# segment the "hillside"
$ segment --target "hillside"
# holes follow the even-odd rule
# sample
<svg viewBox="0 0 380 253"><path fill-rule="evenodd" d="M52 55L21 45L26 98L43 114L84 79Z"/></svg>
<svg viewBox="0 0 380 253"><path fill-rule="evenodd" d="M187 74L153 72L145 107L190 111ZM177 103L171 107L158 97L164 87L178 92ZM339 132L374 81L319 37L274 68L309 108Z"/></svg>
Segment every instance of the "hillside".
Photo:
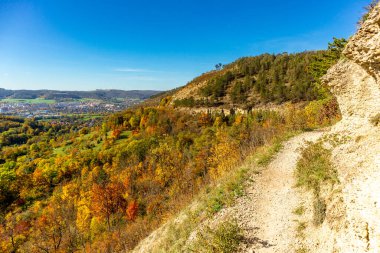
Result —
<svg viewBox="0 0 380 253"><path fill-rule="evenodd" d="M219 181L245 161L247 156L290 133L332 124L339 118L339 112L334 99L330 97L317 101L305 101L304 106L284 105L281 112L269 110L253 110L247 113L188 113L173 109L166 92L146 102L153 104L109 115L102 119L74 119L41 121L16 117L2 117L0 123L0 223L0 248L4 252L123 252L131 250L153 231L188 205L192 200L218 185ZM204 214L214 214L233 201L235 194L212 201ZM325 65L328 51L320 56ZM309 82L309 87L319 82ZM159 106L153 105L159 101Z"/></svg>
<svg viewBox="0 0 380 253"><path fill-rule="evenodd" d="M74 1L50 3L39 1L4 5L5 37L0 43L5 49L0 66L0 81L6 84L46 85L55 80L54 89L73 80L83 86L99 83L135 82L143 86L178 81L192 68L198 69L212 61L264 49L284 53L246 56L225 64L217 63L215 68L195 77L185 85L168 91L142 90L127 91L110 89L87 91L32 90L9 90L0 88L0 253L316 253L380 253L380 0L373 0L357 23L353 20L358 3L351 0L338 3L324 2L284 2L280 4L256 1L221 3L186 1L161 2L121 1L117 4L96 3L79 5ZM321 50L289 53L280 51L279 44L290 50L302 44L310 48L317 44L304 41L306 33L317 42L324 41L333 28L343 25L346 29L350 23L357 26L357 32L348 39L334 38ZM345 28L338 32L349 37Z"/></svg>
<svg viewBox="0 0 380 253"><path fill-rule="evenodd" d="M276 55L266 54L253 57L246 57L239 59L232 63L225 65L218 70L214 70L206 73L196 78L170 95L171 104L177 107L188 107L192 108L207 107L217 107L227 109L233 108L248 109L269 104L280 104L286 102L296 103L326 98L329 94L328 90L319 84L319 79L335 61L339 59L341 51L346 41L342 40L334 39L327 50L323 51L307 52L292 54L285 53Z"/></svg>
<svg viewBox="0 0 380 253"><path fill-rule="evenodd" d="M101 99L103 100L119 98L140 99L146 99L161 92L162 91L144 90L132 90L128 91L122 90L106 90L84 91L68 91L46 90L9 90L0 88L0 99L10 98L15 99L30 99L43 98L49 100L75 99Z"/></svg>
<svg viewBox="0 0 380 253"><path fill-rule="evenodd" d="M363 49L360 34L349 41L342 59L341 54L346 43L345 39L336 39L323 51L246 57L196 78L184 87L155 95L139 106L98 119L73 118L41 121L16 117L0 116L0 252L235 252L239 250L243 252L285 252L293 250L304 253L308 249L323 252L350 252L349 242L354 236L357 249L376 247L377 220L376 209L368 209L368 220L363 220L357 213L366 210L363 206L375 203L374 197L360 194L356 181L363 189L366 182L375 193L377 178L377 155L378 93L376 64L369 64L376 53L367 55L368 61L361 62L358 51L370 52L376 41ZM118 96L119 91L111 91L108 95L99 90L85 95L80 92L35 91L35 96L49 98L71 96ZM322 131L311 132L296 136L302 132L328 127L337 122L341 116L337 101L342 112L343 120L319 141ZM372 24L367 30L376 31L378 22L372 13L359 32L364 37L368 37L365 26ZM366 164L372 176L361 179L355 168ZM369 160L364 153L365 144L374 149ZM196 108L218 108L198 113ZM2 90L10 96L22 96L23 91L9 95L9 91ZM272 105L278 106L281 110L270 110ZM350 204L353 197L360 205ZM332 87L333 94L327 90L326 85Z"/></svg>
<svg viewBox="0 0 380 253"><path fill-rule="evenodd" d="M171 220L140 243L134 252L216 252L338 252L380 252L379 210L380 160L380 115L379 53L380 23L380 4L375 4L369 13L363 16L360 29L349 41L343 52L343 56L338 63L329 69L321 81L330 87L332 93L336 96L342 115L341 121L329 128L296 136L283 144L282 148L275 143L267 148L272 151L272 158L262 161L262 157L255 154L237 170L228 174L221 183L217 185L215 191L203 195L206 200L197 199L176 218ZM243 185L244 189L231 204L228 200L221 209L209 215L204 215L211 202L225 198L236 191L235 184ZM238 175L241 173L246 173L242 180ZM265 148L259 152L267 153Z"/></svg>

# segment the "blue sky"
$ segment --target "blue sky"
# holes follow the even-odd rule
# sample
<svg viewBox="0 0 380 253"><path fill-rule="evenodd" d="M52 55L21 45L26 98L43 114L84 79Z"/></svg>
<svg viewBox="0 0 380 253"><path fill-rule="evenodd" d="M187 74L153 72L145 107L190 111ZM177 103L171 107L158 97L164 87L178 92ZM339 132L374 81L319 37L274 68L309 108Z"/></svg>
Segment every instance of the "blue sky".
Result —
<svg viewBox="0 0 380 253"><path fill-rule="evenodd" d="M196 76L213 68L216 63L229 63L242 56L251 56L266 52L272 53L293 52L326 48L328 42L334 37L349 37L355 32L357 19L364 13L363 9L371 0L265 0L163 0L157 1L149 0L91 0L31 0L27 1L11 0L0 0L0 87L10 89L48 89L71 90L116 89L153 89L164 90L183 85Z"/></svg>

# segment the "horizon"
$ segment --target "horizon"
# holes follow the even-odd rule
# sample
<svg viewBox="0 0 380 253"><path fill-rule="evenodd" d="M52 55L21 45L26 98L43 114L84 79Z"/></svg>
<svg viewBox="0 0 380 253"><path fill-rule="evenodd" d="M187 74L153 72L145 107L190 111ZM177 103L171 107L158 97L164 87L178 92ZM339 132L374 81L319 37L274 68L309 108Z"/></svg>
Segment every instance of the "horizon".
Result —
<svg viewBox="0 0 380 253"><path fill-rule="evenodd" d="M363 7L371 2L368 0L339 0L332 3L326 0L307 2L297 0L290 3L276 0L269 3L255 1L239 0L232 4L227 1L178 1L170 0L158 2L146 1L133 2L116 0L105 3L98 1L83 1L79 3L72 0L57 4L42 0L28 1L15 1L0 2L0 87L5 89L20 90L92 91L97 90L170 90L184 85L200 74L214 69L214 65L218 63L227 64L239 58L267 53L274 54L285 52L291 53L325 49L333 37L348 38L356 31L356 23L364 12Z"/></svg>
<svg viewBox="0 0 380 253"><path fill-rule="evenodd" d="M161 92L166 91L168 90L155 90L143 89L145 90L139 89L128 89L130 90L122 89L117 89L109 88L111 89L103 88L105 89L100 88L96 88L91 90L68 90L50 89L32 89L34 88L28 89L9 89L1 87L0 88L1 89L5 90L18 91L26 90L35 91L50 91L69 92L83 92L100 91L157 91Z"/></svg>

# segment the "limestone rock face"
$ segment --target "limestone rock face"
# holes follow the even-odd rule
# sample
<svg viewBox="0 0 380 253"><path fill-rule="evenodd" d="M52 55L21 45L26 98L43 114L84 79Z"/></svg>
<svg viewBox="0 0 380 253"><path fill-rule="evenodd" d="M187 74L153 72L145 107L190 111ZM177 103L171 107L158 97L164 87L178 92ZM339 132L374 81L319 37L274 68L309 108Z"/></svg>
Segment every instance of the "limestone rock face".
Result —
<svg viewBox="0 0 380 253"><path fill-rule="evenodd" d="M367 19L358 31L350 40L345 49L343 53L347 58L353 61L361 66L368 71L368 73L378 80L380 76L380 7L378 4L370 13Z"/></svg>
<svg viewBox="0 0 380 253"><path fill-rule="evenodd" d="M380 85L372 75L368 73L368 71L360 65L349 59L343 59L330 69L324 79L324 80L328 85L333 93L337 98L342 115L342 121L339 125L345 124L347 128L360 127L371 127L369 121L373 117L380 112Z"/></svg>
<svg viewBox="0 0 380 253"><path fill-rule="evenodd" d="M348 123L352 125L368 125L368 120L380 112L380 5L377 5L371 12L362 26L358 31L349 41L343 52L344 58L331 68L323 79L330 87L335 96L337 97L342 114L344 123Z"/></svg>
<svg viewBox="0 0 380 253"><path fill-rule="evenodd" d="M332 148L333 161L338 173L340 183L335 187L334 192L326 201L327 205L326 219L322 227L317 228L309 243L310 252L380 252L380 127L371 123L371 119L380 112L380 5L377 5L371 12L362 26L355 35L351 38L343 52L345 57L329 70L323 80L331 89L333 93L337 98L342 114L342 120L332 128L330 135L343 137L345 141ZM340 217L339 221L329 218L330 217Z"/></svg>

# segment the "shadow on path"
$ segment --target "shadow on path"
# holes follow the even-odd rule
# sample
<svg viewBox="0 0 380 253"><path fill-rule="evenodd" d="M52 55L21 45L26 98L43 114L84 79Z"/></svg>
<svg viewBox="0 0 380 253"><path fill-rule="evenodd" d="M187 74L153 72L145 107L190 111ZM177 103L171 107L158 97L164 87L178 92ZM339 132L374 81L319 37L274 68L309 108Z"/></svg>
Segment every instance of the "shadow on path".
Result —
<svg viewBox="0 0 380 253"><path fill-rule="evenodd" d="M244 238L243 241L248 245L259 245L264 248L269 248L275 246L275 244L271 244L271 243L265 240L263 240L257 237L252 237L254 238Z"/></svg>

